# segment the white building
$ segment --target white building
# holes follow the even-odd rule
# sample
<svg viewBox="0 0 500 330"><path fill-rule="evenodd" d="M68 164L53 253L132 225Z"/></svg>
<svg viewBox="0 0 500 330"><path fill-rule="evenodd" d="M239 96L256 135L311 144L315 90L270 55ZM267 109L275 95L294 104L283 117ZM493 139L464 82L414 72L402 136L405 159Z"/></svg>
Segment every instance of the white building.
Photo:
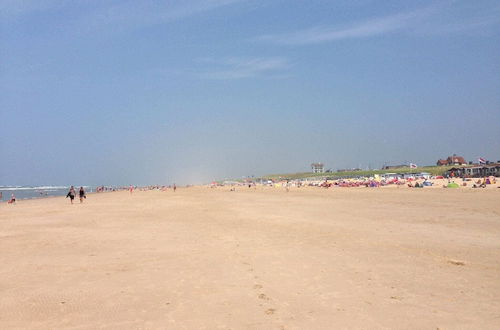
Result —
<svg viewBox="0 0 500 330"><path fill-rule="evenodd" d="M402 178L403 176L402 174L394 173L385 173L380 175L383 179L387 180L391 180L398 179Z"/></svg>
<svg viewBox="0 0 500 330"><path fill-rule="evenodd" d="M312 172L315 173L323 173L325 172L324 168L324 164L320 163L312 163L311 166Z"/></svg>

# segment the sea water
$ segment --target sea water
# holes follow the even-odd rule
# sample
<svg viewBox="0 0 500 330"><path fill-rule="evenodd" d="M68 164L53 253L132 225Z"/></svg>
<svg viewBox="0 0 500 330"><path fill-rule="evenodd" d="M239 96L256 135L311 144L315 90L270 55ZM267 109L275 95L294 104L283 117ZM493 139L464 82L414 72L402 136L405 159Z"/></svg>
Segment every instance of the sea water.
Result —
<svg viewBox="0 0 500 330"><path fill-rule="evenodd" d="M0 201L8 201L13 193L17 200L38 198L42 198L58 196L65 196L68 192L70 187L68 186L6 186L0 186L0 191L2 194L2 198ZM87 186L83 186L86 192L91 192L96 190L91 187ZM75 191L78 192L80 186L75 186Z"/></svg>

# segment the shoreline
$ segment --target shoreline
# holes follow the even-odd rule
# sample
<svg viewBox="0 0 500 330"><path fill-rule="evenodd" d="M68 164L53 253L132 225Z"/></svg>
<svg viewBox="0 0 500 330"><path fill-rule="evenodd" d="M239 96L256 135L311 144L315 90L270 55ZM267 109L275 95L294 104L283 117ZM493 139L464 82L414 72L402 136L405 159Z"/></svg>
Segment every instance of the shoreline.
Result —
<svg viewBox="0 0 500 330"><path fill-rule="evenodd" d="M289 192L310 190L313 191L320 191L324 192L342 190L353 190L360 191L367 190L380 191L389 190L404 191L408 190L415 191L426 191L439 189L449 191L498 191L500 194L500 179L494 184L489 184L484 187L473 188L471 185L463 186L453 189L442 187L449 181L446 179L440 179L436 180L431 180L435 185L422 188L409 187L405 184L399 185L391 185L376 187L354 186L345 187L339 186L323 187L318 185L325 181L316 181L314 186L309 186L305 185L300 187L294 186L289 186ZM232 192L231 189L235 189L235 191L268 190L276 190L277 191L286 190L285 183L277 183L273 186L259 184L250 188L246 184L219 186L214 188L210 185L192 185L188 187L178 187L177 192L189 189L205 189L208 191L225 191ZM59 198L66 199L64 195L47 196L26 198L16 198L16 203L21 202ZM161 189L135 189L132 195L147 192L173 193L171 188L163 190ZM91 196L113 193L125 193L130 194L128 190L123 190L96 192L87 192L86 195ZM6 203L9 200L0 200L0 204ZM78 201L78 195L75 199L75 203Z"/></svg>

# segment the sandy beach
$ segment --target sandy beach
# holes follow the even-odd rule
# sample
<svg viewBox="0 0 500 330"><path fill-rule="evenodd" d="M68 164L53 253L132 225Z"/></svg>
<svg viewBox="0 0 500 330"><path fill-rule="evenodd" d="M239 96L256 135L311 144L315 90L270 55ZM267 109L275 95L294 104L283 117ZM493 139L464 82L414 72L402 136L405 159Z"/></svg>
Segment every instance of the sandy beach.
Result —
<svg viewBox="0 0 500 330"><path fill-rule="evenodd" d="M226 188L191 187L173 191L119 192L89 195L85 203L72 205L62 197L24 201L19 201L16 205L0 204L0 329L333 329L338 328L375 329L491 329L500 327L500 189L439 189L295 188L287 192L279 188L238 188L233 192Z"/></svg>

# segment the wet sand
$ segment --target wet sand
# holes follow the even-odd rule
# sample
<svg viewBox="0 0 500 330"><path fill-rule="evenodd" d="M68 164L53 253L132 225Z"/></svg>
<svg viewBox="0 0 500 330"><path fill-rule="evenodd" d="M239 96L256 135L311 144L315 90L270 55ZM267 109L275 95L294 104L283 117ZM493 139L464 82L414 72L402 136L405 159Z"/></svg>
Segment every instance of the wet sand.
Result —
<svg viewBox="0 0 500 330"><path fill-rule="evenodd" d="M281 188L239 188L233 193L224 188L193 187L173 191L121 192L90 195L84 204L70 205L67 199L57 197L43 200L20 201L15 205L0 204L0 329L331 329L335 328L400 329L500 328L500 189L442 189L294 188L287 193Z"/></svg>

